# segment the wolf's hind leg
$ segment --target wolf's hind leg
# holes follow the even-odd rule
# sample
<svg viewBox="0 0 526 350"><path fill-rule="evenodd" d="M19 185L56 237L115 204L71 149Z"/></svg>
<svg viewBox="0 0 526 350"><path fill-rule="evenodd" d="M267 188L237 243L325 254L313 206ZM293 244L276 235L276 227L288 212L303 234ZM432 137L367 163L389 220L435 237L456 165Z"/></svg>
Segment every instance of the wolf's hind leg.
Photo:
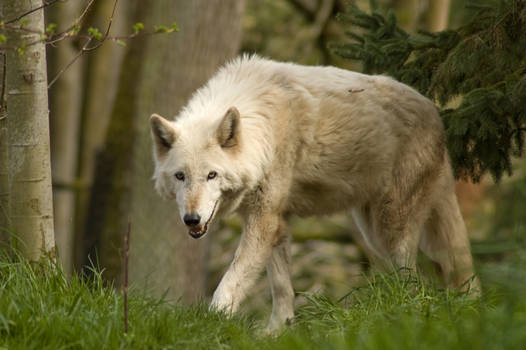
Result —
<svg viewBox="0 0 526 350"><path fill-rule="evenodd" d="M431 214L426 223L424 233L420 242L420 248L428 257L439 265L445 284L452 287L460 287L464 290L470 289L476 291L480 291L477 279L470 280L474 275L472 258L469 240L454 191L452 189L447 195L438 199L436 204L432 209Z"/></svg>
<svg viewBox="0 0 526 350"><path fill-rule="evenodd" d="M357 208L352 211L353 217L362 235L352 235L356 242L362 247L370 262L376 267L386 271L393 271L404 272L413 271L416 267L416 258L418 247L418 230L416 230L414 223L405 216L401 218L399 207L394 205L392 201L381 200L373 204L368 204L361 208Z"/></svg>
<svg viewBox="0 0 526 350"><path fill-rule="evenodd" d="M417 208L413 206L409 207L390 197L383 197L371 205L370 212L370 219L369 240L372 244L376 257L376 262L387 271L395 271L403 273L414 272L416 269L416 259L418 250L419 232L419 223L421 214Z"/></svg>
<svg viewBox="0 0 526 350"><path fill-rule="evenodd" d="M280 236L284 238L274 247L269 261L266 267L271 289L272 299L272 311L267 328L267 332L272 333L278 331L285 324L291 321L294 315L293 305L294 303L294 293L291 281L291 271L290 264L291 260L290 249L290 235L286 230L286 226L283 219L279 229L281 231Z"/></svg>
<svg viewBox="0 0 526 350"><path fill-rule="evenodd" d="M355 208L351 211L353 219L358 230L357 231L353 230L350 233L355 244L360 248L367 259L371 267L379 267L380 263L384 259L385 253L382 247L377 240L377 237L372 230L372 221L369 203L361 207Z"/></svg>

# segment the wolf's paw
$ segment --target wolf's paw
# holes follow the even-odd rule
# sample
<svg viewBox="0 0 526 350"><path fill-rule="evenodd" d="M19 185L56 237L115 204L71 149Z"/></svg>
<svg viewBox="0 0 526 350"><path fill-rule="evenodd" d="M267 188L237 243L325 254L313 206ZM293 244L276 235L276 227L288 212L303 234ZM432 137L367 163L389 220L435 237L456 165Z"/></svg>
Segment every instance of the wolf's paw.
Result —
<svg viewBox="0 0 526 350"><path fill-rule="evenodd" d="M235 298L231 293L227 293L219 289L214 293L209 309L213 311L225 313L225 314L230 316L235 311L236 307Z"/></svg>
<svg viewBox="0 0 526 350"><path fill-rule="evenodd" d="M289 317L291 318L287 318L283 321L284 320L278 320L274 318L271 318L266 328L263 329L260 333L265 336L271 336L275 337L278 336L289 327L294 323L294 321L293 317Z"/></svg>

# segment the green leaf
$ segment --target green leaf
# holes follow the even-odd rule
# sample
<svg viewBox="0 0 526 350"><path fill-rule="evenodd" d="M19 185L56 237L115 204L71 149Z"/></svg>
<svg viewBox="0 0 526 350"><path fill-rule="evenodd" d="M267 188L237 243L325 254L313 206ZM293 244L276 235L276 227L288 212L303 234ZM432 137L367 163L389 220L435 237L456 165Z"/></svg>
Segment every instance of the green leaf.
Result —
<svg viewBox="0 0 526 350"><path fill-rule="evenodd" d="M17 49L18 56L19 55L21 56L24 55L26 50L26 46L24 45L22 46L18 48Z"/></svg>
<svg viewBox="0 0 526 350"><path fill-rule="evenodd" d="M165 26L161 25L157 26L154 26L154 29L155 33L167 33L169 30L169 28Z"/></svg>
<svg viewBox="0 0 526 350"><path fill-rule="evenodd" d="M137 34L142 30L144 29L144 27L143 23L139 22L138 22L133 25L133 27L134 33Z"/></svg>
<svg viewBox="0 0 526 350"><path fill-rule="evenodd" d="M121 40L116 40L116 43L121 46L124 47L128 46L127 45L126 42L125 42Z"/></svg>
<svg viewBox="0 0 526 350"><path fill-rule="evenodd" d="M7 41L7 39L5 35L1 34L0 35L0 43L3 43Z"/></svg>
<svg viewBox="0 0 526 350"><path fill-rule="evenodd" d="M103 35L102 34L99 30L98 28L93 27L89 27L88 30L88 35L93 37L99 40L102 40Z"/></svg>
<svg viewBox="0 0 526 350"><path fill-rule="evenodd" d="M75 35L79 33L81 29L81 26L79 25L75 25L70 31L70 35Z"/></svg>
<svg viewBox="0 0 526 350"><path fill-rule="evenodd" d="M46 28L45 32L49 35L53 35L56 32L57 24L53 23L50 23Z"/></svg>
<svg viewBox="0 0 526 350"><path fill-rule="evenodd" d="M178 25L174 22L170 27L164 26L165 25L154 26L154 29L155 33L171 33L179 31L179 29Z"/></svg>

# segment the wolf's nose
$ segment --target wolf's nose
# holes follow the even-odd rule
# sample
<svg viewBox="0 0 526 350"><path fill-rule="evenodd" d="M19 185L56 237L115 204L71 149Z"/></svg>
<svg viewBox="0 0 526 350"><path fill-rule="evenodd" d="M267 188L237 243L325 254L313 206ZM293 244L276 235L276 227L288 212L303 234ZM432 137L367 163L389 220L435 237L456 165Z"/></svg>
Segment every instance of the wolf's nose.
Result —
<svg viewBox="0 0 526 350"><path fill-rule="evenodd" d="M201 217L196 213L192 213L188 214L185 214L183 218L184 223L188 226L195 226L199 224L200 222Z"/></svg>

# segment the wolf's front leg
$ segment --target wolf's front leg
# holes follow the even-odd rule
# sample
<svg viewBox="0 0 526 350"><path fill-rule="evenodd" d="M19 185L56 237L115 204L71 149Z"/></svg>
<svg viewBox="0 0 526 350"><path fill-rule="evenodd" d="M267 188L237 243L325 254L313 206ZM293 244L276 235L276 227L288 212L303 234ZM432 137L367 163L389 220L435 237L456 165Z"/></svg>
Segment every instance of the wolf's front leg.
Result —
<svg viewBox="0 0 526 350"><path fill-rule="evenodd" d="M255 282L260 273L269 259L273 247L279 239L279 215L275 214L267 214L259 212L249 216L246 218L243 232L240 243L237 249L233 260L229 268L223 277L213 296L211 307L229 313L235 312L249 289Z"/></svg>
<svg viewBox="0 0 526 350"><path fill-rule="evenodd" d="M272 296L272 311L266 331L269 333L274 333L280 330L284 325L292 320L294 316L293 303L294 305L294 293L290 276L290 263L291 259L290 252L290 236L286 231L284 223L280 225L280 230L283 230L283 239L279 244L274 247L269 261L267 264L267 272L270 283Z"/></svg>

